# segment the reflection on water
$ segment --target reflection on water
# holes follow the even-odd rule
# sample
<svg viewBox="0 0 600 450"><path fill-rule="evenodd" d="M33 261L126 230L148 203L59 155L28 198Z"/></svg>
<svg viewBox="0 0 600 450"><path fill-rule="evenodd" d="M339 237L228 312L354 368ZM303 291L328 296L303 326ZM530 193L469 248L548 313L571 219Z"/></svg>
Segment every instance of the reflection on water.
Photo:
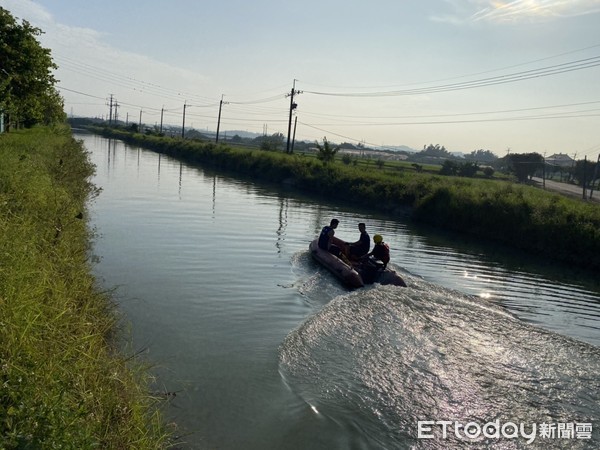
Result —
<svg viewBox="0 0 600 450"><path fill-rule="evenodd" d="M593 423L600 412L600 349L527 325L494 304L436 287L418 278L410 277L409 289L382 287L348 295L333 300L289 335L281 346L282 376L317 415L331 417L343 424L358 448L459 448L469 442L482 449L494 445L515 448L511 440L486 439L483 435L473 441L460 439L453 432L444 440L419 442L415 426L419 420L459 420L463 423L513 422L527 424L528 432L533 424L550 423ZM540 436L534 448L585 448L587 443L568 441L550 442Z"/></svg>
<svg viewBox="0 0 600 450"><path fill-rule="evenodd" d="M416 418L471 420L581 421L598 419L600 317L600 288L595 280L509 252L428 231L389 218L312 200L189 166L161 155L90 135L81 135L97 168L95 183L104 190L92 206L93 223L99 234L93 250L102 260L95 269L105 288L117 287L117 300L130 325L134 348L143 349L155 368L158 389L179 393L168 410L170 418L178 423L187 448L265 449L296 448L400 448L415 445L430 448L460 448L465 443L455 440L416 441ZM371 234L381 233L392 250L392 265L411 281L408 289L374 287L350 293L310 258L307 251L308 243L333 216L341 219L337 234L347 241L357 240L356 222L365 221ZM499 448L520 448L525 442L507 441Z"/></svg>

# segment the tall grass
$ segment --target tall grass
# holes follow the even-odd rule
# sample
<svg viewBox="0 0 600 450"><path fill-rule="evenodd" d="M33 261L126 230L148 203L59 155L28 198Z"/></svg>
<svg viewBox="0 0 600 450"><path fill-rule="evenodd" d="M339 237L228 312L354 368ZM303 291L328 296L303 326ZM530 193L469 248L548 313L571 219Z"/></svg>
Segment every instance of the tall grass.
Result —
<svg viewBox="0 0 600 450"><path fill-rule="evenodd" d="M463 183L456 182L440 186L421 199L416 206L414 213L415 219L451 229L465 232L565 262L594 270L600 268L600 205L586 203L546 192L532 187L503 182L492 182L483 180L471 181Z"/></svg>
<svg viewBox="0 0 600 450"><path fill-rule="evenodd" d="M323 195L330 199L349 201L388 213L405 213L408 208L414 220L488 239L554 259L594 270L600 269L600 207L508 181L452 177L406 170L383 170L373 165L346 165L339 161L326 165L311 157L230 147L210 143L143 135L108 129L97 130L107 135L191 162L196 162L234 171L261 180L291 184L304 191Z"/></svg>
<svg viewBox="0 0 600 450"><path fill-rule="evenodd" d="M87 227L85 202L96 190L88 181L94 170L81 145L71 138L69 129L39 129L0 135L0 283L0 448L127 449L151 449L163 447L167 441L154 400L146 392L147 372L129 362L115 350L119 320L109 296L99 291L90 269L90 231Z"/></svg>

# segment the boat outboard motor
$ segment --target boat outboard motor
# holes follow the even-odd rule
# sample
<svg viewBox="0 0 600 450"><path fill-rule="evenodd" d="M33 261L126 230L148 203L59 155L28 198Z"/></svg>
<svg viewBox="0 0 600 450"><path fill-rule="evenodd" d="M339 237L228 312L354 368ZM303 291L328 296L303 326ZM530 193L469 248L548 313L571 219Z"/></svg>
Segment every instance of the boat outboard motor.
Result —
<svg viewBox="0 0 600 450"><path fill-rule="evenodd" d="M381 261L371 256L363 260L360 267L359 272L365 283L374 283L384 270L386 265Z"/></svg>

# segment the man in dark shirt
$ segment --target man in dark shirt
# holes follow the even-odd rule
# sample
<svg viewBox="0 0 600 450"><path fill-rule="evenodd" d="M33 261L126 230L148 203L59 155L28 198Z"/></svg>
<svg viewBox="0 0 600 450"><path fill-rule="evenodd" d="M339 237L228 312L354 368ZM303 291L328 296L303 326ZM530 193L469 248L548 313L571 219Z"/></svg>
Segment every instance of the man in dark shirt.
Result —
<svg viewBox="0 0 600 450"><path fill-rule="evenodd" d="M358 228L360 232L359 240L354 243L349 244L349 256L353 259L359 259L368 253L370 248L370 237L366 231L366 227L365 223L359 223Z"/></svg>
<svg viewBox="0 0 600 450"><path fill-rule="evenodd" d="M337 239L334 238L335 230L340 222L336 219L332 219L329 226L323 227L318 239L318 245L320 249L326 250L335 255L339 256L341 251L340 247L334 244Z"/></svg>

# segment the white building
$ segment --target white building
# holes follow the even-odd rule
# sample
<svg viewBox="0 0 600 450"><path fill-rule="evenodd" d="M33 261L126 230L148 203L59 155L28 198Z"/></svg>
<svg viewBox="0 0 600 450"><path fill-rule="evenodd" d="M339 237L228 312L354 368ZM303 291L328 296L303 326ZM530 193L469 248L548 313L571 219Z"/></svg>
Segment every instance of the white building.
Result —
<svg viewBox="0 0 600 450"><path fill-rule="evenodd" d="M546 164L557 166L562 168L567 167L572 167L575 161L571 157L566 154L558 153L560 154L555 154L545 159Z"/></svg>

